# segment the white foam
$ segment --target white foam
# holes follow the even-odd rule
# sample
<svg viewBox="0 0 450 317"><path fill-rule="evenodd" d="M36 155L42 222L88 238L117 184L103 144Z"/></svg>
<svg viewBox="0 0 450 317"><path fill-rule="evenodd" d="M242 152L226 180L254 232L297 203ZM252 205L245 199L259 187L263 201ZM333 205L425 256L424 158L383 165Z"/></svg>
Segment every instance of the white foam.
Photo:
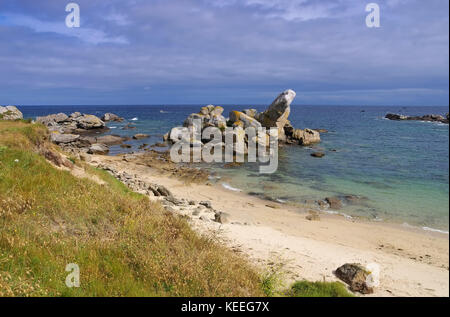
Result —
<svg viewBox="0 0 450 317"><path fill-rule="evenodd" d="M280 199L276 199L277 202L282 203L283 203L283 204L287 202L286 200Z"/></svg>
<svg viewBox="0 0 450 317"><path fill-rule="evenodd" d="M449 232L447 231L442 230L426 227L422 227L423 230L427 231L436 232L444 234L447 234L448 236Z"/></svg>
<svg viewBox="0 0 450 317"><path fill-rule="evenodd" d="M113 126L108 128L112 129L116 129L118 127Z"/></svg>
<svg viewBox="0 0 450 317"><path fill-rule="evenodd" d="M344 213L332 210L320 210L323 212L334 215L338 215L342 216L347 219L353 219L353 217Z"/></svg>
<svg viewBox="0 0 450 317"><path fill-rule="evenodd" d="M230 185L226 183L222 183L222 185L224 188L232 191L241 192L241 190L237 188L235 188Z"/></svg>
<svg viewBox="0 0 450 317"><path fill-rule="evenodd" d="M403 226L410 228L418 229L421 228L423 230L433 232L445 234L447 234L448 236L449 232L447 231L441 230L433 228L427 227L419 227L413 226L407 223L403 223Z"/></svg>
<svg viewBox="0 0 450 317"><path fill-rule="evenodd" d="M138 121L138 118L136 117L132 119L130 120L132 121Z"/></svg>

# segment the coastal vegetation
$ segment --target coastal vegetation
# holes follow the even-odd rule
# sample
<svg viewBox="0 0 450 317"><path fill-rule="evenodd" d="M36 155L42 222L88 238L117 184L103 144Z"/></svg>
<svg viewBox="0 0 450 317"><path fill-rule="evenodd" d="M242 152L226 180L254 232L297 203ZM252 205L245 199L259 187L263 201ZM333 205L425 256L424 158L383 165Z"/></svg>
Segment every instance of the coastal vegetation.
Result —
<svg viewBox="0 0 450 317"><path fill-rule="evenodd" d="M348 292L346 288L342 283L338 282L313 282L313 283L306 281L298 281L292 285L290 290L285 294L292 297L353 297L353 295Z"/></svg>
<svg viewBox="0 0 450 317"><path fill-rule="evenodd" d="M18 120L14 121L0 121L0 296L275 296L280 295L305 296L340 296L340 289L330 284L299 284L304 288L294 287L292 293L276 289L274 276L264 274L227 248L211 238L201 237L190 228L187 221L168 212L158 203L152 202L145 196L133 192L105 171L95 169L72 157L65 159L57 146L51 143L49 133L43 125ZM66 265L71 263L79 264L81 288L70 288L66 286ZM85 177L75 177L70 171L75 168L85 171ZM63 162L58 169L48 161Z"/></svg>
<svg viewBox="0 0 450 317"><path fill-rule="evenodd" d="M102 185L88 179L75 177L67 171L57 169L37 153L42 146L51 146L47 141L48 136L44 126L2 121L0 127L0 296L235 296L264 295L260 276L256 270L225 248L208 239L200 237L191 230L185 221L169 214L158 204L150 202L146 197L132 192L105 172L100 172ZM64 282L67 274L64 269L69 262L79 264L82 288L67 288Z"/></svg>

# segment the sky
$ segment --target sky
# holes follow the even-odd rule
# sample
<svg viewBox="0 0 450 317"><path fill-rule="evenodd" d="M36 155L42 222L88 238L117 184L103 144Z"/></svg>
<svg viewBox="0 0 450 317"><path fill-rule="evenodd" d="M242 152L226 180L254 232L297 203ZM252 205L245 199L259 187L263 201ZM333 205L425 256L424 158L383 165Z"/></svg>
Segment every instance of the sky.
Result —
<svg viewBox="0 0 450 317"><path fill-rule="evenodd" d="M283 90L292 89L297 92L296 105L449 105L449 0L175 0L71 0L80 6L80 28L69 28L65 25L67 0L0 0L0 105L48 105L229 104L268 104ZM366 4L376 2L380 8L380 28L366 27Z"/></svg>

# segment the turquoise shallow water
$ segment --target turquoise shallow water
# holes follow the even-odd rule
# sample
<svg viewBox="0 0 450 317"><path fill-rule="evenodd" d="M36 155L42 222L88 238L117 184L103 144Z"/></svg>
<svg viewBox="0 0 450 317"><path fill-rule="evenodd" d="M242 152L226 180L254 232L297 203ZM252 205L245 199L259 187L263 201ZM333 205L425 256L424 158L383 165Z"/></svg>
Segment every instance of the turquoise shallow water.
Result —
<svg viewBox="0 0 450 317"><path fill-rule="evenodd" d="M431 113L445 114L449 107L360 107L292 106L290 120L295 127L302 128L326 129L330 132L322 135L322 143L312 147L284 147L280 149L279 168L276 174L268 175L257 174L257 166L248 164L236 169L226 169L216 166L212 169L222 177L220 181L247 192L272 199L278 199L294 204L310 200L322 199L328 196L359 195L367 199L355 205L347 205L340 211L348 215L367 218L378 221L396 222L448 231L449 225L449 125L412 121L407 123L382 119L387 112L420 115ZM152 139L133 143L135 151L140 144L161 142L161 136L172 127L181 124L188 114L198 111L200 105L160 106L56 106L20 107L27 118L52 113L78 111L100 115L106 112L114 112L128 120L135 119L136 130L120 130L128 122L110 124L112 134L131 135L137 133L149 133ZM310 157L311 151L323 150L327 155L321 159ZM224 106L227 112L233 109L243 109L249 106ZM116 153L123 150L115 146L111 153ZM266 106L255 106L262 111Z"/></svg>

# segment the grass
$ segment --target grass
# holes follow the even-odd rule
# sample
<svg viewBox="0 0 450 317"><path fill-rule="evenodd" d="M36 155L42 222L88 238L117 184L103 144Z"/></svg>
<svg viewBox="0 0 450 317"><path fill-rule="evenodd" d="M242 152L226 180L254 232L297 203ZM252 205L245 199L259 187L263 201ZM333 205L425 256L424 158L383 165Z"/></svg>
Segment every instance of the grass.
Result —
<svg viewBox="0 0 450 317"><path fill-rule="evenodd" d="M82 162L71 159L78 167L84 167L86 172L100 178L105 184L101 185L91 180L74 177L70 172L55 168L38 154L43 147L58 151L48 140L48 132L44 126L23 121L0 121L0 296L230 296L278 296L279 278L276 274L262 274L245 260L212 239L201 237L192 231L185 220L168 213L159 204L150 202L147 197L133 192L106 172L89 166ZM298 281L284 296L343 296L345 288L339 284L321 284ZM80 288L69 288L64 284L68 273L65 269L68 263L77 263L80 269Z"/></svg>
<svg viewBox="0 0 450 317"><path fill-rule="evenodd" d="M294 297L354 297L347 289L345 285L339 282L318 282L298 281L292 285L290 289L286 294L287 296Z"/></svg>
<svg viewBox="0 0 450 317"><path fill-rule="evenodd" d="M125 186L103 171L88 169L107 183L103 186L89 180L76 178L66 171L56 169L37 153L38 148L46 143L47 134L44 127L20 122L1 121L0 126L0 296L260 296L264 295L260 273L246 262L227 249L208 239L200 237L191 230L185 221L165 212L159 204L151 203L146 197L130 192ZM81 288L68 288L65 284L67 263L77 263L80 268Z"/></svg>

